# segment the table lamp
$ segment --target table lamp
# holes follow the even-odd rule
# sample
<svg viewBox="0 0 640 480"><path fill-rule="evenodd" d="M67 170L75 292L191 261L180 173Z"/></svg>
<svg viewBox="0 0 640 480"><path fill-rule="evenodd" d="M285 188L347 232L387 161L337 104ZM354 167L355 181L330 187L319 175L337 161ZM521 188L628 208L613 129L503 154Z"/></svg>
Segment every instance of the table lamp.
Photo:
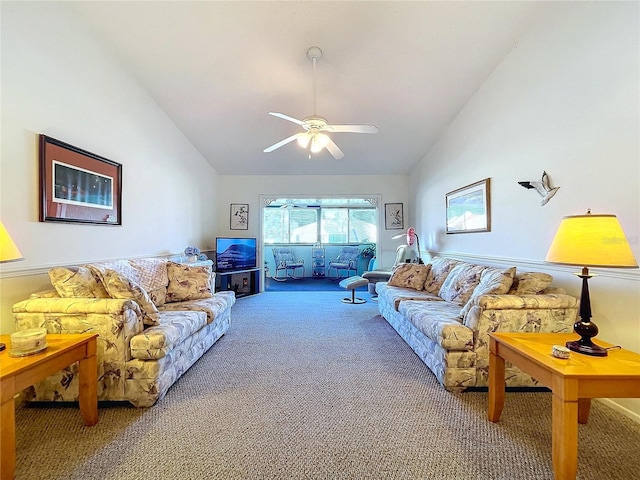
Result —
<svg viewBox="0 0 640 480"><path fill-rule="evenodd" d="M417 261L420 265L424 263L421 258L420 250L419 239L414 227L409 227L406 232L407 242L408 246L413 246L415 241L417 248ZM395 239L400 238L406 234L401 233L395 235L390 238Z"/></svg>
<svg viewBox="0 0 640 480"><path fill-rule="evenodd" d="M567 265L582 266L582 271L575 274L582 279L582 287L579 310L580 320L574 324L574 331L580 336L580 340L567 342L566 346L572 351L595 356L607 356L607 350L593 343L591 339L597 335L599 329L591 320L591 310L588 286L588 279L595 275L589 273L588 267L617 268L639 268L617 217L611 214L592 214L589 209L586 215L565 216L559 226L545 259L545 262Z"/></svg>
<svg viewBox="0 0 640 480"><path fill-rule="evenodd" d="M23 259L21 252L19 250L1 221L0 222L0 263L2 263L19 260ZM0 342L0 351L5 349L5 344Z"/></svg>

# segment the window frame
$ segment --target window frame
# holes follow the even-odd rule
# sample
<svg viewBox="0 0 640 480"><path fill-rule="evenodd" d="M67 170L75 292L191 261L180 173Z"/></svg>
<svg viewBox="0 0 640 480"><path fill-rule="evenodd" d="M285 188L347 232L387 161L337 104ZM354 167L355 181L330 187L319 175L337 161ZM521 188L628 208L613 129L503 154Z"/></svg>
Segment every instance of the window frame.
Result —
<svg viewBox="0 0 640 480"><path fill-rule="evenodd" d="M347 233L347 242L322 242L322 223L323 225L322 212L323 208L334 210L338 209L347 211L347 226L346 231L350 233L350 225L352 220L351 211L356 210L365 210L372 211L376 219L375 228L376 226L376 237L379 236L380 225L379 216L379 208L373 205L369 206L351 206L347 205L343 206L337 205L314 205L305 207L305 209L312 209L316 211L316 240L313 242L296 242L291 240L291 214L289 213L287 220L287 230L288 242L281 242L267 243L263 232L263 243L266 245L293 245L306 246L320 244L330 246L339 246L354 245L366 243L377 243L377 239L365 241L349 241L349 233ZM279 206L273 206L265 205L264 210L282 208ZM264 211L262 217L262 222L264 222Z"/></svg>

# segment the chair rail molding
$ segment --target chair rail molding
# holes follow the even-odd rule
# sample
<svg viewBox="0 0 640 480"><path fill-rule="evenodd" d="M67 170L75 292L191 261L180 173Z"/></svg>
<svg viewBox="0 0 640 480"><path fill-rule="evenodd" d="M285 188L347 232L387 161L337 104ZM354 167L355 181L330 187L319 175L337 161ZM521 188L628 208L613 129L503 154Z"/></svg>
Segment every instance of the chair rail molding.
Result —
<svg viewBox="0 0 640 480"><path fill-rule="evenodd" d="M24 268L13 268L9 269L5 267L0 266L0 280L7 278L15 278L42 275L48 275L49 270L58 267L77 267L91 263L110 261L115 261L125 259L161 258L170 259L174 257L180 256L182 252L165 255L145 255L133 257L125 257L106 259L95 259L83 261L77 261L66 263L45 264Z"/></svg>
<svg viewBox="0 0 640 480"><path fill-rule="evenodd" d="M563 273L573 273L578 272L579 268L572 266L547 263L541 260L522 259L507 257L499 257L453 252L449 252L427 251L430 256L439 256L457 259L471 263L476 263L494 266L521 266L535 270L551 271ZM590 272L591 271L599 276L624 280L640 282L640 269L589 268Z"/></svg>

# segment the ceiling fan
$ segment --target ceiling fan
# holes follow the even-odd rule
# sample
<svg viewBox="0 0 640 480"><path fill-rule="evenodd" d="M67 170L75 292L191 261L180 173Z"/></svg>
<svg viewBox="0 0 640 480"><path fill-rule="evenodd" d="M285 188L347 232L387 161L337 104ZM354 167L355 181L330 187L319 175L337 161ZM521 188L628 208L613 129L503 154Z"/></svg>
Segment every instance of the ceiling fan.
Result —
<svg viewBox="0 0 640 480"><path fill-rule="evenodd" d="M322 52L319 47L313 46L308 49L307 54L313 65L313 115L307 117L302 120L297 119L281 113L273 112L269 112L269 114L300 125L305 131L293 135L263 150L264 153L269 153L297 139L299 145L304 148L310 147L309 157L313 153L317 153L326 148L335 159L341 159L345 157L342 151L325 132L332 133L378 133L378 128L372 125L335 125L329 124L325 118L316 114L316 61L322 57Z"/></svg>

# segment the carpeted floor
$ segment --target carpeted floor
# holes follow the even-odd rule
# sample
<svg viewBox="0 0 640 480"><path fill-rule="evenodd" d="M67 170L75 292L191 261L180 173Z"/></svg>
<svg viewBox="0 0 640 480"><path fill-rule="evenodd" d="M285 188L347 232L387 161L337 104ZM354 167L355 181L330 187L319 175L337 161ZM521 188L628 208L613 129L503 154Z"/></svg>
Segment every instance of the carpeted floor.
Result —
<svg viewBox="0 0 640 480"><path fill-rule="evenodd" d="M383 318L377 316L377 304L349 305L340 302L344 292L274 292L240 299L233 308L233 327L170 389L166 397L148 410L120 405L99 408L100 422L94 427L83 427L77 407L41 406L20 408L17 414L17 479L37 479L131 479L444 479L531 480L552 479L551 448L551 393L508 393L501 421L497 425L486 420L487 392L448 393ZM580 480L637 479L640 468L640 426L599 402L593 403L588 425L579 425L579 476Z"/></svg>
<svg viewBox="0 0 640 480"><path fill-rule="evenodd" d="M340 290L345 291L339 285L340 279L320 278L307 277L300 279L288 279L285 281L277 281L267 277L265 280L265 292L279 292L302 291L336 291ZM358 291L366 291L366 288L362 287Z"/></svg>

